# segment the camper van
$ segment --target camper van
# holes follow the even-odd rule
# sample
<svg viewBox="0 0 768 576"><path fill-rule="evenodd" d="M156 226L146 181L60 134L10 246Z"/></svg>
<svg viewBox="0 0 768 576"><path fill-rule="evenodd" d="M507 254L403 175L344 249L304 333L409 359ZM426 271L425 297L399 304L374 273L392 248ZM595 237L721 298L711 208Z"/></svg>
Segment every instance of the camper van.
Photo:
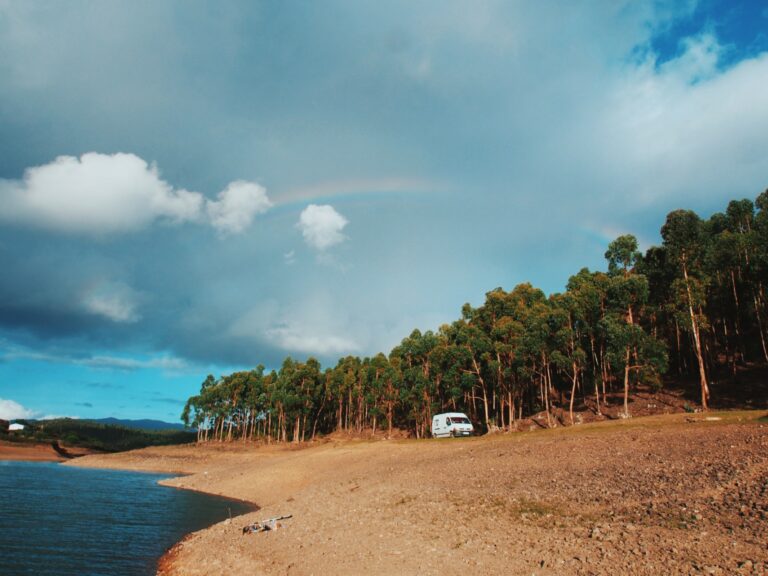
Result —
<svg viewBox="0 0 768 576"><path fill-rule="evenodd" d="M435 415L432 420L432 438L446 437L470 436L474 430L469 418L463 413L452 412Z"/></svg>

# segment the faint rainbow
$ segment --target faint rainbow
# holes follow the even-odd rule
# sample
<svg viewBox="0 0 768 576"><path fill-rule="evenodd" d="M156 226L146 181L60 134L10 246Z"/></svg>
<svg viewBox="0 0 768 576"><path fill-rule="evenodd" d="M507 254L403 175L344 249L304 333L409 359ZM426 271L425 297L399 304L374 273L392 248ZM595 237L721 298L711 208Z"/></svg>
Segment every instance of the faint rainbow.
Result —
<svg viewBox="0 0 768 576"><path fill-rule="evenodd" d="M303 205L313 203L334 203L358 201L363 199L382 200L429 194L439 189L444 191L446 188L430 181L418 179L391 178L387 179L353 180L333 181L299 187L276 193L271 198L273 205L272 210L289 209L298 205Z"/></svg>
<svg viewBox="0 0 768 576"><path fill-rule="evenodd" d="M649 247L653 245L653 241L648 238L644 235L628 230L616 227L605 225L583 225L577 228L581 234L595 243L606 247L620 236L628 234L634 235L638 241L639 249L643 252Z"/></svg>

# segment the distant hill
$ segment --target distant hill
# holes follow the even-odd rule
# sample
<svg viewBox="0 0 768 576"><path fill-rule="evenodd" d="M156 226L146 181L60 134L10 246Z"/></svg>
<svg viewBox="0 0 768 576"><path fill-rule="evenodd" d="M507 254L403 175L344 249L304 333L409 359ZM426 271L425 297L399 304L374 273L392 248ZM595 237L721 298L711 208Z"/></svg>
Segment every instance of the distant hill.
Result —
<svg viewBox="0 0 768 576"><path fill-rule="evenodd" d="M99 451L114 452L134 449L149 446L189 443L197 440L195 431L183 430L182 426L154 420L122 420L111 418L100 420L85 420L66 418L45 420L20 420L25 426L24 430L13 434L4 431L0 434L4 439L19 442L48 442L61 443L67 447L77 446Z"/></svg>
<svg viewBox="0 0 768 576"><path fill-rule="evenodd" d="M112 417L97 419L88 419L88 421L94 422L102 424L120 426L133 429L146 430L185 430L184 426L179 423L171 423L159 420L145 419L119 419Z"/></svg>

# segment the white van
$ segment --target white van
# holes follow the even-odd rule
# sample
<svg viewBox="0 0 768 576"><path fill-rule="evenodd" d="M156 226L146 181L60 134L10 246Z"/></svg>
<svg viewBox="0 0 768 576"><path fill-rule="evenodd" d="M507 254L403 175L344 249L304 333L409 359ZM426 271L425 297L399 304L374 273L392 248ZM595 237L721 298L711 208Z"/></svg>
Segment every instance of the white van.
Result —
<svg viewBox="0 0 768 576"><path fill-rule="evenodd" d="M463 436L470 436L474 430L469 418L463 413L452 412L435 415L432 420L432 438Z"/></svg>

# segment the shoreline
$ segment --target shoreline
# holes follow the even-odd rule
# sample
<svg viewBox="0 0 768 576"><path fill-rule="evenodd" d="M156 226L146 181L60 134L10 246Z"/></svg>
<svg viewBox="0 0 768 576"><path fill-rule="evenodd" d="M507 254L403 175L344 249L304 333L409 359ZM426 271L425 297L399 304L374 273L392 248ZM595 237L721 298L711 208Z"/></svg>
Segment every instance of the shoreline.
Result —
<svg viewBox="0 0 768 576"><path fill-rule="evenodd" d="M0 461L4 461L11 460L15 461L46 462L64 462L88 455L93 454L93 451L87 449L72 447L62 447L70 456L66 456L56 451L53 447L51 443L45 443L39 442L35 443L17 442L12 442L0 440Z"/></svg>
<svg viewBox="0 0 768 576"><path fill-rule="evenodd" d="M258 574L331 574L444 573L457 565L487 573L581 574L593 570L642 574L691 572L692 565L721 567L722 573L738 573L739 562L760 562L765 552L760 544L768 535L768 516L739 518L739 507L728 501L713 508L711 494L732 494L734 483L757 490L768 469L768 423L758 420L766 411L654 417L528 433L502 434L458 440L323 441L301 446L238 444L186 445L80 458L66 465L186 474L162 480L160 484L236 499L261 508L189 534L158 559L158 575L226 574L245 569ZM242 535L242 525L284 514L294 514L280 530L261 534ZM714 484L700 473L711 468L725 471ZM699 546L699 531L707 531L708 549ZM680 505L694 511L699 520L688 520ZM632 464L636 454L648 456ZM749 500L743 506L760 506Z"/></svg>
<svg viewBox="0 0 768 576"><path fill-rule="evenodd" d="M156 484L169 488L180 490L184 490L210 496L215 496L224 500L247 506L249 508L246 512L232 515L227 519L203 528L199 531L206 530L219 523L233 523L236 519L257 512L262 508L257 503L229 496L222 495L187 487L164 484L165 480L160 480ZM195 532L189 532L180 540L172 545L157 559L156 566L156 576L171 576L174 572L174 566L176 558L179 554L186 542L191 539ZM168 480L174 480L184 476L178 476ZM133 472L141 473L144 471L130 470Z"/></svg>

